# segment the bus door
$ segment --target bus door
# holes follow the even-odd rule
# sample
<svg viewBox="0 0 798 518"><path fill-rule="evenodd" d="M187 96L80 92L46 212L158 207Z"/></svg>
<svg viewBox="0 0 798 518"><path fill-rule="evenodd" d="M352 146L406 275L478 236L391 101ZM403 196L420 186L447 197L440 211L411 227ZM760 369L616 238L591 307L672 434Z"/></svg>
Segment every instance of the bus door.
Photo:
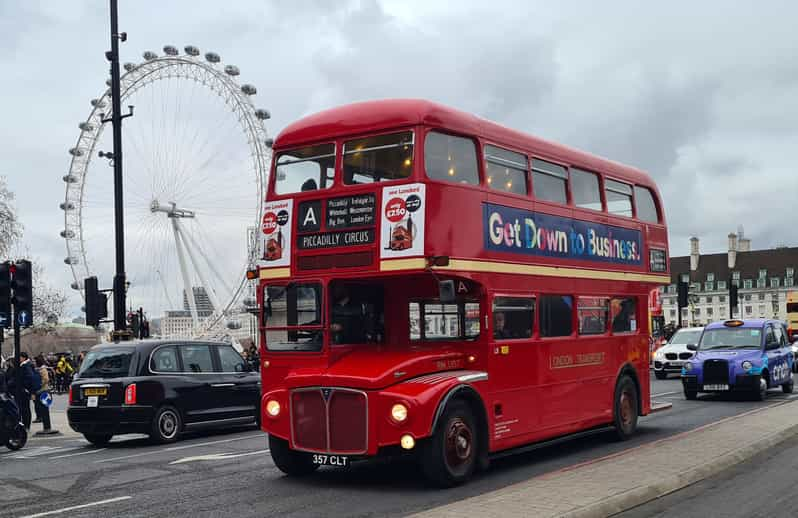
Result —
<svg viewBox="0 0 798 518"><path fill-rule="evenodd" d="M496 295L492 298L491 304L488 308L489 328L489 368L492 391L489 410L494 416L493 440L498 441L528 433L538 427L539 404L534 390L538 384L536 362L537 354L533 340L536 298L529 295Z"/></svg>

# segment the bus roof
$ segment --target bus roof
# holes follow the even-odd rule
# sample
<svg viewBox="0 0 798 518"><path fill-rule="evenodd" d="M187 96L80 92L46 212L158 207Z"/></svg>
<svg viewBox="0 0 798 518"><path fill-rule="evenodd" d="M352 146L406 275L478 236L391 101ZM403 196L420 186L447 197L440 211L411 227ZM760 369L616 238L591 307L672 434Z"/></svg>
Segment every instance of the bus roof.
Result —
<svg viewBox="0 0 798 518"><path fill-rule="evenodd" d="M333 108L307 116L287 126L275 139L274 148L278 150L348 135L360 135L395 128L420 125L444 128L455 132L484 138L497 144L510 146L546 158L553 159L612 175L630 182L657 188L648 174L635 168L514 130L468 113L426 100L410 99L388 99L360 102Z"/></svg>

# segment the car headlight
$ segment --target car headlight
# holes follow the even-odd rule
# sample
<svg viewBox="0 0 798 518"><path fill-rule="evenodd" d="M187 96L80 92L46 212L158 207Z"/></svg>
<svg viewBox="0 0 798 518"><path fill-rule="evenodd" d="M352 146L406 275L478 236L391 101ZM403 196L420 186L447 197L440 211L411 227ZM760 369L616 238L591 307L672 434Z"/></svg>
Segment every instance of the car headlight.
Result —
<svg viewBox="0 0 798 518"><path fill-rule="evenodd" d="M693 368L693 366L691 362L687 362L683 365L683 369L686 371L684 372L690 372Z"/></svg>
<svg viewBox="0 0 798 518"><path fill-rule="evenodd" d="M281 408L279 402L275 400L268 400L266 407L266 412L272 417L276 417L280 414Z"/></svg>
<svg viewBox="0 0 798 518"><path fill-rule="evenodd" d="M743 361L741 365L744 370L746 371L751 370L753 366L752 362L748 361Z"/></svg>
<svg viewBox="0 0 798 518"><path fill-rule="evenodd" d="M660 349L655 352L655 358L658 359L662 359L664 356L664 352Z"/></svg>
<svg viewBox="0 0 798 518"><path fill-rule="evenodd" d="M408 411L407 407L404 404L399 403L392 405L391 412L391 416L393 420L399 423L403 422L407 419Z"/></svg>

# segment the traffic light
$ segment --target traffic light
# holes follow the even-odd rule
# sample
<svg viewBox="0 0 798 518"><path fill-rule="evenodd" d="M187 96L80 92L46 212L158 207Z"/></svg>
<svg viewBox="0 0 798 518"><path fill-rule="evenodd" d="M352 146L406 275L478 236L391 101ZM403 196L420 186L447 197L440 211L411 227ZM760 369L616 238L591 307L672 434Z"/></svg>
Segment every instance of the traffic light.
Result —
<svg viewBox="0 0 798 518"><path fill-rule="evenodd" d="M97 327L102 319L107 318L107 298L106 294L99 291L97 278L93 276L85 279L84 282L85 306L86 310L86 324L93 327Z"/></svg>
<svg viewBox="0 0 798 518"><path fill-rule="evenodd" d="M729 295L730 308L734 308L738 307L738 286L735 284L730 284Z"/></svg>
<svg viewBox="0 0 798 518"><path fill-rule="evenodd" d="M678 305L680 308L688 306L688 283L680 281L677 286L678 300Z"/></svg>
<svg viewBox="0 0 798 518"><path fill-rule="evenodd" d="M10 328L12 324L11 317L11 289L10 266L10 262L2 262L0 265L0 327L5 328Z"/></svg>
<svg viewBox="0 0 798 518"><path fill-rule="evenodd" d="M20 260L15 263L13 273L12 286L14 290L14 298L15 318L17 318L21 327L27 327L32 324L33 308L32 270L30 261L26 260Z"/></svg>

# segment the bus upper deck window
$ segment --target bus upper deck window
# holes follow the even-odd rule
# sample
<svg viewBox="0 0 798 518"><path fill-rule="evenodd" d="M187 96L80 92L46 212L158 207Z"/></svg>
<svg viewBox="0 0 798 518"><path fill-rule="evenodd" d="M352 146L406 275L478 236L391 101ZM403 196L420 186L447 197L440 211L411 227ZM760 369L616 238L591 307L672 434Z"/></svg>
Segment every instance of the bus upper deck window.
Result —
<svg viewBox="0 0 798 518"><path fill-rule="evenodd" d="M602 211L602 204L598 176L594 173L574 168L572 168L570 177L571 181L571 188L574 206L600 211Z"/></svg>
<svg viewBox="0 0 798 518"><path fill-rule="evenodd" d="M490 188L497 190L509 192L523 195L527 195L527 160L525 155L486 144L484 151L485 155L487 183Z"/></svg>
<svg viewBox="0 0 798 518"><path fill-rule="evenodd" d="M471 139L444 134L432 131L427 134L424 147L426 175L431 179L474 185L479 185L479 179L475 144Z"/></svg>
<svg viewBox="0 0 798 518"><path fill-rule="evenodd" d="M344 144L343 155L343 173L344 183L349 185L388 181L408 178L412 174L414 135L411 131L391 134L374 136L348 141Z"/></svg>
<svg viewBox="0 0 798 518"><path fill-rule="evenodd" d="M276 175L275 192L279 194L287 194L328 188L333 184L335 161L335 144L330 143L299 148L283 152L277 155L275 171Z"/></svg>
<svg viewBox="0 0 798 518"><path fill-rule="evenodd" d="M607 204L607 209L609 213L619 215L633 217L632 208L632 187L627 184L612 180L606 178L605 183L605 188Z"/></svg>
<svg viewBox="0 0 798 518"><path fill-rule="evenodd" d="M652 193L648 188L637 186L634 186L636 211L638 218L644 221L658 223L659 219L657 208Z"/></svg>
<svg viewBox="0 0 798 518"><path fill-rule="evenodd" d="M533 177L533 186L534 194L537 199L550 201L563 204L567 204L567 188L566 184L568 176L566 168L560 165L537 159L532 159Z"/></svg>

